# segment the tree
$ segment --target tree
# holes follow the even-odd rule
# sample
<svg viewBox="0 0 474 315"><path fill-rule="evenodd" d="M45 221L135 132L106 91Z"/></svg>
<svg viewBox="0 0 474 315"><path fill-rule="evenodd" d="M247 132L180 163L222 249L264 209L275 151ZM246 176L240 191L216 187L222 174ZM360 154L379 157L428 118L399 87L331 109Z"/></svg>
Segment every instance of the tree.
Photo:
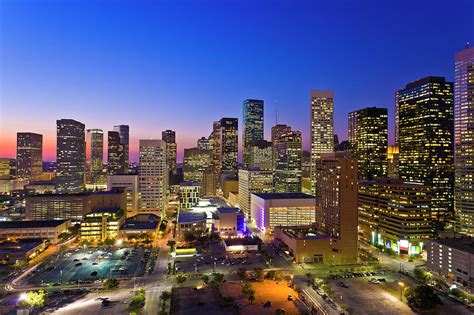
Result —
<svg viewBox="0 0 474 315"><path fill-rule="evenodd" d="M228 307L234 304L234 298L230 296L224 296L220 298L219 304L224 307Z"/></svg>
<svg viewBox="0 0 474 315"><path fill-rule="evenodd" d="M208 275L205 274L201 276L201 279L204 283L205 284L207 285L209 283L210 279Z"/></svg>
<svg viewBox="0 0 474 315"><path fill-rule="evenodd" d="M185 242L191 242L195 240L195 236L192 232L189 232L185 233L183 238Z"/></svg>
<svg viewBox="0 0 474 315"><path fill-rule="evenodd" d="M212 232L209 236L209 240L213 242L216 242L220 240L220 236L219 233L215 232Z"/></svg>
<svg viewBox="0 0 474 315"><path fill-rule="evenodd" d="M274 280L276 281L280 281L283 277L283 272L281 271L275 271Z"/></svg>
<svg viewBox="0 0 474 315"><path fill-rule="evenodd" d="M275 313L275 315L284 315L285 314L285 310L283 309L277 309Z"/></svg>
<svg viewBox="0 0 474 315"><path fill-rule="evenodd" d="M21 301L20 304L21 305L33 308L41 308L45 306L47 294L42 290L40 290L36 292L34 291L30 291L25 294L22 294L20 298Z"/></svg>
<svg viewBox="0 0 474 315"><path fill-rule="evenodd" d="M242 291L243 295L247 296L251 290L253 290L250 283L249 282L245 282L242 287Z"/></svg>
<svg viewBox="0 0 474 315"><path fill-rule="evenodd" d="M409 306L416 311L421 311L430 310L434 309L437 305L441 305L442 303L439 297L432 288L424 285L423 285L412 288L407 288L405 292L405 296L407 300Z"/></svg>
<svg viewBox="0 0 474 315"><path fill-rule="evenodd" d="M179 275L176 275L176 279L178 283L184 283L186 280L186 276L181 274L177 274Z"/></svg>
<svg viewBox="0 0 474 315"><path fill-rule="evenodd" d="M160 294L160 299L162 302L162 307L164 310L166 303L166 301L170 299L171 297L171 293L168 291L163 291L161 295Z"/></svg>
<svg viewBox="0 0 474 315"><path fill-rule="evenodd" d="M244 268L239 268L237 271L237 275L238 275L240 279L244 280L246 277L246 269Z"/></svg>
<svg viewBox="0 0 474 315"><path fill-rule="evenodd" d="M306 280L307 278L308 284L309 285L311 285L312 279L312 274L310 273L306 273L305 276Z"/></svg>
<svg viewBox="0 0 474 315"><path fill-rule="evenodd" d="M119 281L117 279L113 278L108 278L104 283L104 288L107 290L112 290L118 288L119 284Z"/></svg>
<svg viewBox="0 0 474 315"><path fill-rule="evenodd" d="M170 248L170 251L174 251L175 245L176 245L176 241L172 240L168 240L167 244Z"/></svg>
<svg viewBox="0 0 474 315"><path fill-rule="evenodd" d="M140 310L144 307L145 303L145 293L144 289L140 289L131 300L128 306L131 311L135 311L136 312Z"/></svg>
<svg viewBox="0 0 474 315"><path fill-rule="evenodd" d="M264 280L264 272L262 268L255 268L254 270L256 275L256 279L261 282L262 281Z"/></svg>
<svg viewBox="0 0 474 315"><path fill-rule="evenodd" d="M224 274L220 273L213 273L212 276L212 282L216 284L220 284L223 283L224 279Z"/></svg>
<svg viewBox="0 0 474 315"><path fill-rule="evenodd" d="M255 300L255 292L252 288L252 291L249 292L248 299L250 304L254 304L253 303Z"/></svg>

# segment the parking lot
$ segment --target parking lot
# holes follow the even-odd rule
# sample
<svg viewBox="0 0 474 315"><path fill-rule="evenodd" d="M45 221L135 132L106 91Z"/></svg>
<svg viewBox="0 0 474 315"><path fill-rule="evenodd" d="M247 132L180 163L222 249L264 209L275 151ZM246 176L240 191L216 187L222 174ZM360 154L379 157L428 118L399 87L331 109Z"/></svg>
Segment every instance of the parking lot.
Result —
<svg viewBox="0 0 474 315"><path fill-rule="evenodd" d="M144 272L145 265L149 255L149 251L139 247L140 248L131 248L109 249L105 250L92 248L88 249L76 249L75 251L66 253L50 261L44 263L36 270L31 275L27 281L30 284L68 284L80 282L89 282L100 281L107 278L127 278L135 276L141 276Z"/></svg>

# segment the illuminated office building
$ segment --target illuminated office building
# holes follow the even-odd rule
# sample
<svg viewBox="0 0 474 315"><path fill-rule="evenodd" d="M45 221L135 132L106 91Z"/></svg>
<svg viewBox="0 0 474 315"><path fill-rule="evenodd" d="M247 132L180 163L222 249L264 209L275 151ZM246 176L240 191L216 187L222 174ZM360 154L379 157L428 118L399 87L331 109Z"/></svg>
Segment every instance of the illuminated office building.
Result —
<svg viewBox="0 0 474 315"><path fill-rule="evenodd" d="M387 176L390 178L399 178L399 174L398 170L399 166L399 150L398 146L388 146L387 151L387 163L388 161L387 168Z"/></svg>
<svg viewBox="0 0 474 315"><path fill-rule="evenodd" d="M124 221L124 214L121 208L98 208L86 214L80 225L80 233L81 239L100 241L111 240L115 240L118 236L120 227Z"/></svg>
<svg viewBox="0 0 474 315"><path fill-rule="evenodd" d="M273 168L272 163L272 157L273 151L272 142L263 140L259 140L257 141L253 141L249 143L247 150L248 154L247 153L248 159L248 168L256 167L265 170L269 170Z"/></svg>
<svg viewBox="0 0 474 315"><path fill-rule="evenodd" d="M213 180L216 185L219 180L222 168L222 164L221 131L221 123L220 121L216 121L214 122L213 123L213 130L211 136L212 141L213 145L213 153L212 158L214 178Z"/></svg>
<svg viewBox="0 0 474 315"><path fill-rule="evenodd" d="M426 241L433 237L433 228L430 208L431 198L430 187L420 184L403 182L401 179L384 179L359 181L358 196L359 226L364 239L376 245L381 245L401 254L420 254Z"/></svg>
<svg viewBox="0 0 474 315"><path fill-rule="evenodd" d="M333 118L334 102L333 91L328 91L312 90L310 98L310 109L311 117L310 115L311 127L311 165L312 169L311 179L312 193L316 194L316 180L317 176L316 171L316 161L320 158L321 154L329 153L333 152L334 144L334 125Z"/></svg>
<svg viewBox="0 0 474 315"><path fill-rule="evenodd" d="M277 144L279 139L284 135L290 132L291 132L291 127L287 125L281 124L277 124L271 128L271 132L272 150L272 168L276 170L277 154L276 146Z"/></svg>
<svg viewBox="0 0 474 315"><path fill-rule="evenodd" d="M264 136L264 101L262 100L246 99L243 104L243 123L242 146L243 160L244 168L248 168L250 165L250 147L252 142L263 140Z"/></svg>
<svg viewBox="0 0 474 315"><path fill-rule="evenodd" d="M183 182L179 184L178 201L179 199L179 210L185 209L189 209L198 204L201 193L201 187L199 183L187 181L188 182Z"/></svg>
<svg viewBox="0 0 474 315"><path fill-rule="evenodd" d="M200 150L212 150L212 147L210 139L205 137L201 137L201 138L197 140L197 148Z"/></svg>
<svg viewBox="0 0 474 315"><path fill-rule="evenodd" d="M351 147L352 156L357 158L358 164L358 178L361 180L370 180L387 176L387 156L388 134L388 109L382 108L370 107L351 112L348 114L348 140Z"/></svg>
<svg viewBox="0 0 474 315"><path fill-rule="evenodd" d="M168 172L170 172L174 174L176 173L177 155L176 133L172 130L166 130L162 132L162 140L166 142L167 164Z"/></svg>
<svg viewBox="0 0 474 315"><path fill-rule="evenodd" d="M454 88L455 94L454 98L455 108L455 185L454 199L456 224L457 231L474 237L474 117L472 113L474 110L474 47L460 51L455 56L455 84Z"/></svg>
<svg viewBox="0 0 474 315"><path fill-rule="evenodd" d="M116 125L113 130L119 132L120 138L120 143L122 144L123 148L123 156L124 172L128 172L129 170L129 162L130 164L129 155L129 126L127 125Z"/></svg>
<svg viewBox="0 0 474 315"><path fill-rule="evenodd" d="M111 175L124 174L126 170L124 147L121 140L120 133L115 131L108 131L108 173Z"/></svg>
<svg viewBox="0 0 474 315"><path fill-rule="evenodd" d="M454 156L453 147L453 132L454 128L453 113L453 84L445 81L444 77L428 77L409 83L397 93L399 120L399 176L402 181L422 183L431 187L432 201L431 211L434 218L441 222L445 222L450 219L453 209L453 199L454 177L453 160Z"/></svg>
<svg viewBox="0 0 474 315"><path fill-rule="evenodd" d="M78 193L83 191L84 185L85 158L86 154L85 145L85 125L77 121L70 119L57 120L57 161L56 184L56 191L59 193Z"/></svg>
<svg viewBox="0 0 474 315"><path fill-rule="evenodd" d="M168 176L166 162L166 143L161 140L139 140L139 161L140 165L139 178L140 206L140 212L151 212L160 215L164 209L166 201L166 193L168 185Z"/></svg>
<svg viewBox="0 0 474 315"><path fill-rule="evenodd" d="M358 215L357 210L357 160L346 153L338 153L322 154L316 162L317 185L316 190L316 199L319 209L316 220L319 224L319 229L321 233L338 239L340 245L334 255L338 255L341 262L353 262L357 261L357 241L358 237L357 224Z"/></svg>
<svg viewBox="0 0 474 315"><path fill-rule="evenodd" d="M87 129L86 140L86 147L87 157L86 159L89 163L91 176L89 181L93 184L101 184L105 181L105 177L103 173L103 129Z"/></svg>
<svg viewBox="0 0 474 315"><path fill-rule="evenodd" d="M302 157L302 151L301 132L297 131L292 131L279 138L276 150L277 148L277 160L274 181L275 193L297 193L301 192Z"/></svg>
<svg viewBox="0 0 474 315"><path fill-rule="evenodd" d="M126 196L126 205L124 209L127 217L131 217L138 214L139 206L139 190L138 175L126 174L124 175L111 175L107 176L107 190L110 191L114 190L119 189L124 191Z"/></svg>
<svg viewBox="0 0 474 315"><path fill-rule="evenodd" d="M16 177L16 163L17 165L16 159L12 158L0 158L0 179L2 180L6 180L15 179Z"/></svg>
<svg viewBox="0 0 474 315"><path fill-rule="evenodd" d="M40 134L25 132L18 132L17 135L17 178L22 179L33 180L37 180L41 176L42 170L42 150L43 136Z"/></svg>
<svg viewBox="0 0 474 315"><path fill-rule="evenodd" d="M213 163L216 180L218 183L222 174L233 176L237 175L238 140L238 118L222 118L220 121L214 122L213 129Z"/></svg>
<svg viewBox="0 0 474 315"><path fill-rule="evenodd" d="M191 148L189 149L184 149L183 170L184 181L189 182L195 182L201 184L203 183L204 172L210 167L212 166L212 152L209 150L201 150L197 148Z"/></svg>
<svg viewBox="0 0 474 315"><path fill-rule="evenodd" d="M273 170L263 170L256 168L249 168L248 170L240 169L238 178L239 192L238 196L239 198L239 207L243 212L246 218L250 218L251 212L251 193L273 193Z"/></svg>

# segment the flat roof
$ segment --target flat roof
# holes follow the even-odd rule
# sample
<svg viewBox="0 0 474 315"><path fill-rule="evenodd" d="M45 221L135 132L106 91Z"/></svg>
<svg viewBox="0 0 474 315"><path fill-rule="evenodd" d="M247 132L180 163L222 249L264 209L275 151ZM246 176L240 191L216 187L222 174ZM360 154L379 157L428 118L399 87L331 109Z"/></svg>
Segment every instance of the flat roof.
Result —
<svg viewBox="0 0 474 315"><path fill-rule="evenodd" d="M448 238L442 239L432 240L433 242L453 248L458 250L472 254L474 254L474 238L468 237L462 237L460 238Z"/></svg>
<svg viewBox="0 0 474 315"><path fill-rule="evenodd" d="M13 242L4 243L0 245L0 253L22 253L27 252L43 244L43 242L39 241L35 242L17 242L13 243Z"/></svg>
<svg viewBox="0 0 474 315"><path fill-rule="evenodd" d="M256 193L258 194L253 194L265 200L286 199L315 199L315 197L311 195L303 193Z"/></svg>
<svg viewBox="0 0 474 315"><path fill-rule="evenodd" d="M158 226L158 222L137 221L134 221L130 222L125 222L120 229L123 230L156 230Z"/></svg>
<svg viewBox="0 0 474 315"><path fill-rule="evenodd" d="M307 240L326 239L331 238L331 236L326 234L322 234L318 232L316 227L314 226L276 226L275 229L279 229L284 233L290 237L290 238L298 240Z"/></svg>
<svg viewBox="0 0 474 315"><path fill-rule="evenodd" d="M223 208L219 208L216 210L220 213L239 213L241 209L233 207L226 208L228 207L221 207Z"/></svg>
<svg viewBox="0 0 474 315"><path fill-rule="evenodd" d="M102 208L97 208L93 210L90 212L88 213L117 213L121 211L120 208L116 207L106 208L108 207L104 207Z"/></svg>
<svg viewBox="0 0 474 315"><path fill-rule="evenodd" d="M195 212L185 211L181 211L179 214L178 219L178 223L194 222L199 221L207 220L207 214L202 212Z"/></svg>
<svg viewBox="0 0 474 315"><path fill-rule="evenodd" d="M227 246L240 245L257 245L259 244L259 240L256 236L255 238L249 237L246 237L242 238L228 238L224 240L224 241Z"/></svg>
<svg viewBox="0 0 474 315"><path fill-rule="evenodd" d="M4 221L0 222L0 229L9 229L13 228L17 229L28 228L41 228L56 227L68 221L69 220L39 220L35 221Z"/></svg>

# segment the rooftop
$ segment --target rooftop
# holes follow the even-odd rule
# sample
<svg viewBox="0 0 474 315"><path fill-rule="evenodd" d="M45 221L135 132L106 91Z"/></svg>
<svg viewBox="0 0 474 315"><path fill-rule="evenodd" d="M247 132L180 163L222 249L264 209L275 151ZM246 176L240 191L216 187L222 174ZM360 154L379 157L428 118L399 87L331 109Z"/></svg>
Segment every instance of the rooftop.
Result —
<svg viewBox="0 0 474 315"><path fill-rule="evenodd" d="M433 242L453 248L461 251L469 253L474 255L474 238L468 237L461 237L459 238L447 238L443 239L433 240Z"/></svg>
<svg viewBox="0 0 474 315"><path fill-rule="evenodd" d="M120 208L114 207L112 208L99 208L95 209L88 213L118 213L122 210Z"/></svg>
<svg viewBox="0 0 474 315"><path fill-rule="evenodd" d="M129 221L124 223L120 229L123 230L156 230L158 226L158 221L153 222L147 221L149 222L141 221Z"/></svg>
<svg viewBox="0 0 474 315"><path fill-rule="evenodd" d="M37 242L14 242L16 243L11 242L7 242L0 245L0 253L20 253L27 252L43 244L43 242L39 241L35 241Z"/></svg>
<svg viewBox="0 0 474 315"><path fill-rule="evenodd" d="M183 186L200 186L200 184L196 182L188 181L184 182L182 182L178 185Z"/></svg>
<svg viewBox="0 0 474 315"><path fill-rule="evenodd" d="M258 194L253 194L265 200L286 199L315 199L315 197L311 195L303 193L256 193Z"/></svg>
<svg viewBox="0 0 474 315"><path fill-rule="evenodd" d="M322 234L318 232L316 226L289 226L285 227L279 226L274 229L279 229L283 231L283 233L284 233L293 239L302 240L306 240L325 239L330 238L330 236L325 234Z"/></svg>
<svg viewBox="0 0 474 315"><path fill-rule="evenodd" d="M229 238L224 240L226 245L228 246L239 245L258 245L260 241L258 237L245 237L243 238Z"/></svg>
<svg viewBox="0 0 474 315"><path fill-rule="evenodd" d="M180 223L192 222L201 221L206 221L207 219L207 214L203 212L195 212L185 211L181 211L179 212L178 221Z"/></svg>
<svg viewBox="0 0 474 315"><path fill-rule="evenodd" d="M217 209L218 213L239 213L240 211L240 209L238 208L232 208L222 207Z"/></svg>
<svg viewBox="0 0 474 315"><path fill-rule="evenodd" d="M69 220L43 220L39 221L4 221L0 222L0 229L8 229L13 228L17 229L28 228L41 228L56 227L68 221Z"/></svg>

